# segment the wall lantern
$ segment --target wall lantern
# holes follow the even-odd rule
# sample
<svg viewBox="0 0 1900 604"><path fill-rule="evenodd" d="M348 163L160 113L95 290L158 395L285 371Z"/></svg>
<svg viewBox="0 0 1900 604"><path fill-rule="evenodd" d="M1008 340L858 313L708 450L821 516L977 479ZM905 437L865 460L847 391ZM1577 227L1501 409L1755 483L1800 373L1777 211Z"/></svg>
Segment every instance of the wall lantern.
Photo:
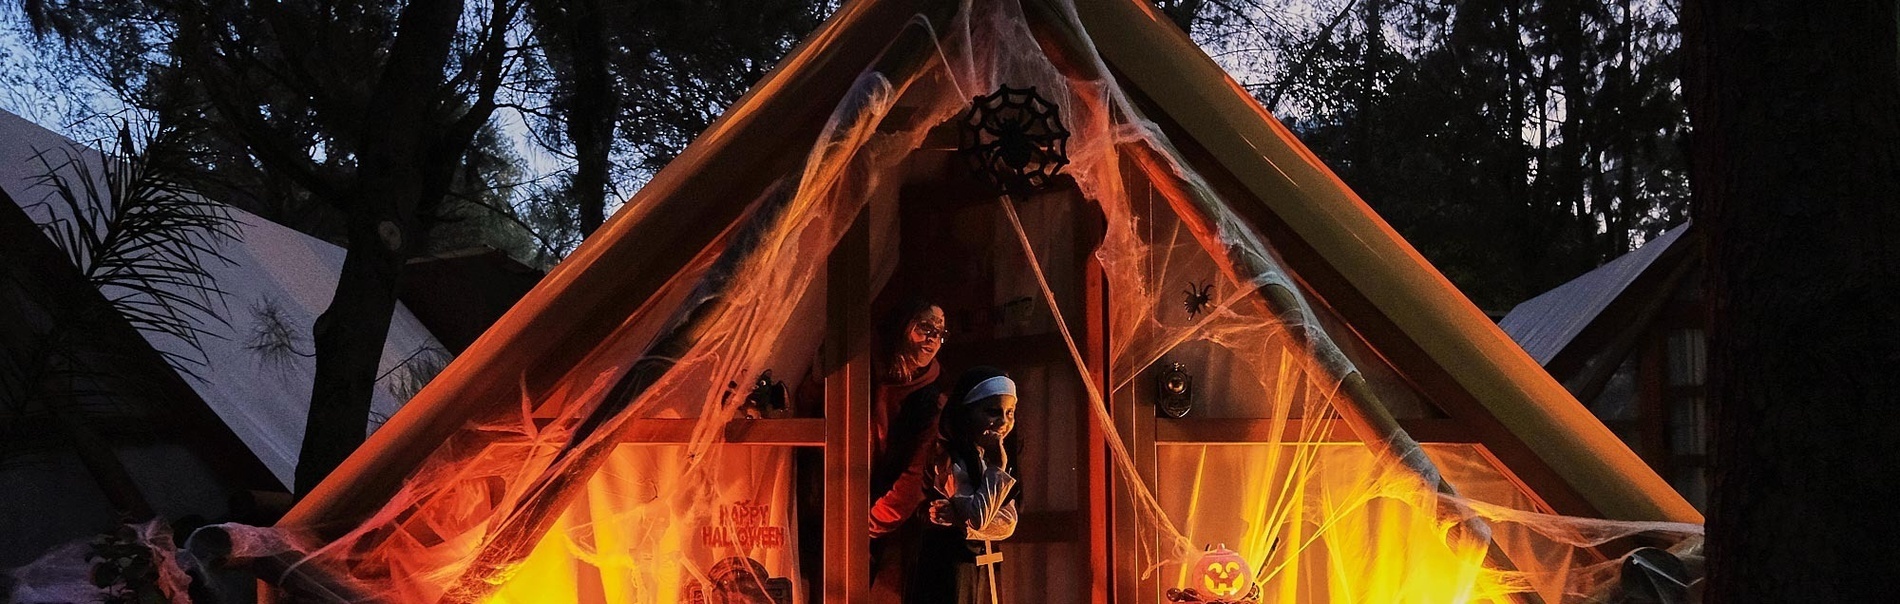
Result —
<svg viewBox="0 0 1900 604"><path fill-rule="evenodd" d="M1193 376L1187 372L1186 366L1182 363L1174 362L1160 375L1157 384L1156 409L1161 415L1174 418L1183 418L1191 412L1193 405Z"/></svg>

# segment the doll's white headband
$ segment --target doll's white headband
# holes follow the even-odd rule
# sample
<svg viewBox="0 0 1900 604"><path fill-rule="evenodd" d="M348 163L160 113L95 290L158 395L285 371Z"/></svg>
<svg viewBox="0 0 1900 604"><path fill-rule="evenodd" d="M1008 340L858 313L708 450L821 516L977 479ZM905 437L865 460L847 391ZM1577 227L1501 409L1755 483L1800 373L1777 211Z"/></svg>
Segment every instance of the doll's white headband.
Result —
<svg viewBox="0 0 1900 604"><path fill-rule="evenodd" d="M1012 396L1017 396L1016 384L1006 376L995 376L980 382L965 395L959 404L967 404L993 396L1006 394Z"/></svg>

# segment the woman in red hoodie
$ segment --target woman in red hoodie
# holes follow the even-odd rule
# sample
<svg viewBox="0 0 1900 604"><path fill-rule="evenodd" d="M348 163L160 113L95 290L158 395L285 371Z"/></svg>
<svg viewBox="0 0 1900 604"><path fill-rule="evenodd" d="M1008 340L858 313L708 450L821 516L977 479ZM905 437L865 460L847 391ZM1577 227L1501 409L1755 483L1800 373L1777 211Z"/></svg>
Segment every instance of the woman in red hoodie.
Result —
<svg viewBox="0 0 1900 604"><path fill-rule="evenodd" d="M893 601L904 592L903 578L908 576L924 521L916 512L925 499L924 471L932 459L945 396L937 385L941 370L936 358L945 340L946 328L943 308L925 299L902 303L878 323L872 368L874 380L870 413L871 426L870 531L872 546L874 601Z"/></svg>

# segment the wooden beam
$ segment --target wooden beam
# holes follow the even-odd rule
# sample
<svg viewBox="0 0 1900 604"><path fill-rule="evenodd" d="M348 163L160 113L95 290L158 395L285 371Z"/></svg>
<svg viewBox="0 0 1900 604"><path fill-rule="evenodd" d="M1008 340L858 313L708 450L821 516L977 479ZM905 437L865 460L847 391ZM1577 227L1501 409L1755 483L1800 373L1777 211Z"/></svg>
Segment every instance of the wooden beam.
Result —
<svg viewBox="0 0 1900 604"><path fill-rule="evenodd" d="M1265 418L1157 418L1155 441L1161 444L1193 444L1338 443L1360 443L1359 437L1340 419L1290 419L1276 427L1276 420ZM1401 427L1421 444L1476 444L1480 440L1454 419L1405 419L1399 421ZM1301 440L1301 434L1315 434L1315 439Z"/></svg>
<svg viewBox="0 0 1900 604"><path fill-rule="evenodd" d="M1114 602L1142 604L1160 601L1159 583L1153 576L1145 577L1146 565L1140 554L1144 549L1141 539L1157 541L1159 536L1143 533L1132 490L1143 487L1138 484L1130 485L1112 464L1106 471L1110 478L1112 503L1110 510L1112 543L1120 544L1111 555L1112 574L1109 578ZM1115 428L1129 454L1140 480L1146 484L1154 484L1157 467L1154 440L1156 420L1152 407L1146 407L1139 402L1132 389L1125 389L1108 395Z"/></svg>
<svg viewBox="0 0 1900 604"><path fill-rule="evenodd" d="M1144 533L1134 491L1157 483L1156 416L1153 406L1140 401L1136 393L1139 388L1124 388L1118 391L1104 391L1113 423L1114 433L1104 437L1119 436L1141 484L1130 484L1112 457L1104 456L1104 474L1110 486L1110 544L1114 545L1109 562L1112 574L1106 579L1113 602L1130 604L1146 604L1163 600L1158 573L1148 573L1147 560L1143 560L1141 552L1160 543L1160 536ZM1129 179L1129 190L1135 190L1144 179L1134 161L1123 158L1122 171ZM1099 286L1104 305L1111 304L1114 298L1104 272ZM1107 336L1112 318L1105 311L1100 328L1105 334L1102 345L1105 350L1112 345ZM1104 368L1106 384L1113 384L1123 379Z"/></svg>
<svg viewBox="0 0 1900 604"><path fill-rule="evenodd" d="M1108 429L1094 416L1093 401L1084 396L1080 400L1084 428L1081 432L1079 459L1084 466L1085 488L1079 489L1078 509L1086 511L1087 524L1085 534L1087 551L1086 602L1105 602L1110 600L1112 533L1110 522L1110 486L1114 476L1108 454ZM1110 300L1105 270L1092 253L1101 237L1096 232L1105 229L1105 225L1092 226L1088 236L1077 238L1089 244L1077 246L1083 255L1084 324L1082 350L1091 372L1088 378L1105 397L1110 392L1109 365Z"/></svg>
<svg viewBox="0 0 1900 604"><path fill-rule="evenodd" d="M871 372L869 364L870 314L870 261L868 212L861 212L831 254L828 265L827 338L824 347L826 368L824 434L825 451L824 536L824 601L833 603L854 604L868 601L870 575L869 510Z"/></svg>

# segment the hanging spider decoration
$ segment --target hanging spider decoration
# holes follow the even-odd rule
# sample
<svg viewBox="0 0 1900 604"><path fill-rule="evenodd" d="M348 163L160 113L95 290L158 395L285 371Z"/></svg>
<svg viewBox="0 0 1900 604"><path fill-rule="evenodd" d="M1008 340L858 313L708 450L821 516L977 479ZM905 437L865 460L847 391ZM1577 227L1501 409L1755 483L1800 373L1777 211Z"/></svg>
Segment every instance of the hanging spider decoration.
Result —
<svg viewBox="0 0 1900 604"><path fill-rule="evenodd" d="M1007 193L1025 193L1040 189L1048 185L1067 163L1066 142L1070 134L1062 124L1058 106L1040 96L1034 87L1019 89L1003 86L993 93L973 98L971 107L960 120L960 149L973 169Z"/></svg>
<svg viewBox="0 0 1900 604"><path fill-rule="evenodd" d="M1184 296L1183 306L1190 319L1197 317L1200 313L1205 312L1210 301L1214 284L1210 281L1204 285L1190 280L1188 288L1184 290Z"/></svg>

